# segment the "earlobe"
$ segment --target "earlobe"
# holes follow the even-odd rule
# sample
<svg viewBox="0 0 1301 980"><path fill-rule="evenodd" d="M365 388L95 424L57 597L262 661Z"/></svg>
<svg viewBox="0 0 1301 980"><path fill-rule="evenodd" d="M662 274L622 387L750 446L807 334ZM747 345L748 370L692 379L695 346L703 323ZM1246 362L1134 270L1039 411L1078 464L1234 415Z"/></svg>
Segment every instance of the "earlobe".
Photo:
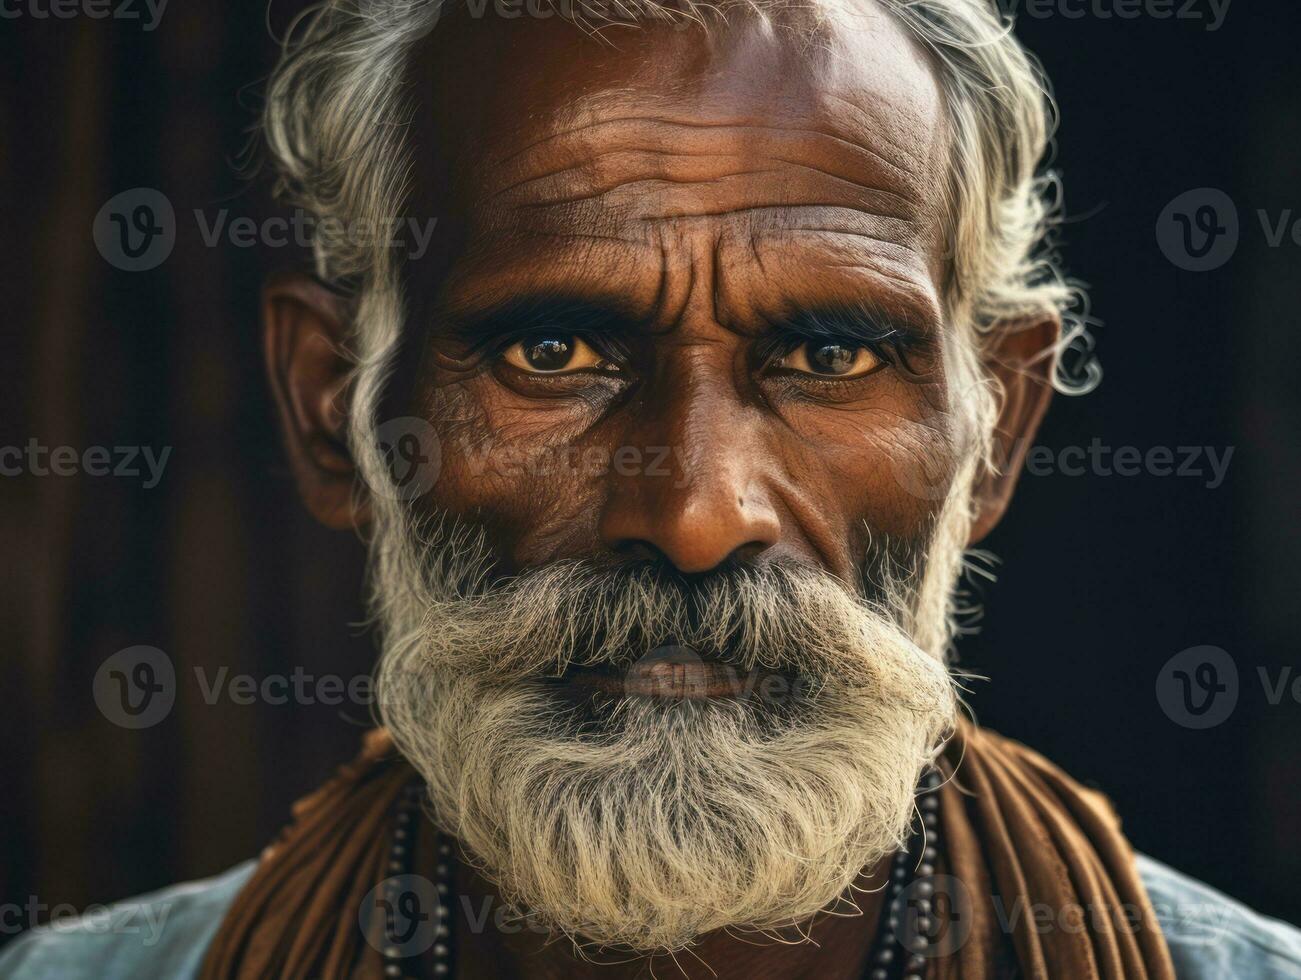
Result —
<svg viewBox="0 0 1301 980"><path fill-rule="evenodd" d="M263 288L262 303L265 360L288 459L301 497L311 514L330 528L358 528L369 521L368 506L356 497L357 471L346 444L347 400L352 362L346 353L347 318L343 299L323 284L301 273L276 274Z"/></svg>
<svg viewBox="0 0 1301 980"><path fill-rule="evenodd" d="M974 545L987 536L1000 521L1012 498L1025 458L1051 400L1056 357L1055 348L1061 329L1060 317L1053 315L1030 321L1006 325L985 357L985 366L1000 382L1004 395L993 438L992 455L993 468L984 468L974 490L976 514L968 544Z"/></svg>

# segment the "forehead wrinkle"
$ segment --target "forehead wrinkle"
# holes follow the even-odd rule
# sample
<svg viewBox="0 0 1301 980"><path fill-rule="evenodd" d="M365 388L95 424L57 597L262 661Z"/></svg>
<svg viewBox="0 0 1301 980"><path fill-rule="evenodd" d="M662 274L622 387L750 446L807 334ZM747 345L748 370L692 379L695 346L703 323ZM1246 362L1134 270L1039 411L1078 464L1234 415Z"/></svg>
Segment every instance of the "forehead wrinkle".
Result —
<svg viewBox="0 0 1301 980"><path fill-rule="evenodd" d="M824 183L847 201L867 205L879 202L877 210L885 217L908 221L927 209L926 203L906 193L857 178L831 172L823 167L783 157L695 154L684 157L667 151L617 151L599 156L581 165L519 185L502 196L524 208L539 208L587 201L609 196L612 201L642 189L661 189L719 186L749 178L783 175L786 179L774 183L772 190L797 194L779 203L795 205L807 203L798 196L797 186ZM889 213L882 205L894 205L894 213ZM825 201L828 206L841 202Z"/></svg>
<svg viewBox="0 0 1301 980"><path fill-rule="evenodd" d="M916 222L898 222L858 210L838 208L820 208L810 213L805 209L794 209L787 215L778 215L779 220L755 224L750 235L759 248L771 240L784 247L792 239L803 240L835 257L857 260L864 258L877 262L883 259L922 276L929 272L933 278L942 272L941 256L933 255L931 247L943 232L938 222L927 225Z"/></svg>
<svg viewBox="0 0 1301 980"><path fill-rule="evenodd" d="M741 224L748 229L754 223L756 237L774 237L782 234L839 235L876 244L880 249L901 250L914 254L920 267L930 268L927 246L941 233L936 222L892 216L858 205L812 199L774 203L748 203L755 196L747 192L730 201L717 201L709 207L698 201L681 201L681 206L648 213L634 213L628 200L610 202L602 197L532 208L505 209L492 224L499 230L502 222L509 222L509 234L500 235L500 246L490 249L495 261L507 261L503 256L536 251L529 239L544 239L550 247L570 250L567 245L583 242L614 247L654 248L661 228L678 224L684 234L723 235ZM838 223L844 227L826 227L824 223Z"/></svg>
<svg viewBox="0 0 1301 980"><path fill-rule="evenodd" d="M878 184L871 175L841 175L823 163L753 152L745 154L679 154L658 148L646 153L621 149L596 155L578 166L521 184L481 201L480 217L492 214L503 224L560 234L577 229L597 229L608 237L642 238L626 232L633 222L735 216L743 213L817 208L823 211L842 209L869 215L878 227L889 227L900 238L913 239L938 216L932 202L913 196L911 187L900 190Z"/></svg>
<svg viewBox="0 0 1301 980"><path fill-rule="evenodd" d="M582 162L593 152L594 146L604 144L611 148L648 149L658 135L661 143L676 146L670 152L685 156L692 154L681 148L683 140L689 144L700 141L694 137L703 135L713 139L729 138L740 146L744 138L756 134L783 134L790 137L795 146L802 148L810 140L831 142L856 157L866 157L873 165L885 167L903 179L911 175L909 151L889 137L878 124L870 128L873 133L882 136L903 159L891 159L878 150L855 139L832 131L812 128L792 122L786 125L764 121L756 117L737 117L708 119L679 116L634 114L612 116L607 114L576 127L548 135L490 164L492 168L518 172L528 175L501 189L507 190L527 180L545 176L564 168L537 174L531 173L531 163L544 167L550 165L551 157L557 156L574 164ZM837 101L853 107L853 102L836 97ZM865 122L866 116L859 107L854 107ZM604 110L594 107L585 111L598 113ZM717 151L707 150L702 155Z"/></svg>
<svg viewBox="0 0 1301 980"><path fill-rule="evenodd" d="M784 231L757 231L752 238L756 252L764 250L764 239L779 239L806 234L814 237L808 248L816 252L825 252L828 260L859 260L871 269L885 263L925 275L927 257L916 247L896 240L877 236L865 232L803 228Z"/></svg>
<svg viewBox="0 0 1301 980"><path fill-rule="evenodd" d="M577 233L529 232L504 238L497 247L480 249L466 256L440 291L439 306L459 317L470 318L496 306L523 291L534 293L574 294L596 301L633 319L643 318L654 308L662 291L661 268L667 260L666 252L651 241L632 242L622 239ZM547 240L547 247L539 247L526 240L537 236Z"/></svg>
<svg viewBox="0 0 1301 980"><path fill-rule="evenodd" d="M542 204L581 199L643 178L682 182L764 171L763 164L778 164L839 181L862 192L889 197L905 208L921 212L932 206L926 199L928 160L911 161L913 170L890 161L883 166L873 151L845 137L802 126L773 124L699 123L687 126L660 121L648 128L637 124L631 129L623 126L604 140L563 147L562 152L536 159L484 187L487 199L502 198Z"/></svg>
<svg viewBox="0 0 1301 980"><path fill-rule="evenodd" d="M942 321L942 306L926 254L913 247L855 232L796 229L728 235L718 251L719 295L715 307L727 322L744 322L754 319L781 319L811 305L832 301L853 303L866 298L878 307L897 310L912 322L923 324L928 331L937 331ZM763 239L806 238L798 244L786 241L779 255Z"/></svg>
<svg viewBox="0 0 1301 980"><path fill-rule="evenodd" d="M600 113L604 117L561 129L497 159L514 163L489 170L479 188L484 207L541 210L553 205L580 207L558 213L565 218L590 218L609 234L630 217L651 220L736 214L748 208L849 205L902 220L939 218L940 202L934 192L934 148L925 144L887 157L867 143L887 134L889 120L874 124L867 133L843 134L832 119L827 130L811 127L807 120L756 121L748 116L707 119L684 119L681 111L626 113L606 93L582 97L582 110L566 109L553 116L571 122L576 114ZM763 198L738 199L737 182L774 176L771 167L789 168L805 191L801 198L789 180L773 179ZM690 185L696 183L706 193L705 180L726 186L731 199L702 207ZM555 215L526 223L553 232L562 231ZM683 189L667 208L647 209L647 205L674 193L674 184ZM822 191L807 185L825 181ZM861 127L867 112L854 117ZM512 220L524 218L518 210Z"/></svg>

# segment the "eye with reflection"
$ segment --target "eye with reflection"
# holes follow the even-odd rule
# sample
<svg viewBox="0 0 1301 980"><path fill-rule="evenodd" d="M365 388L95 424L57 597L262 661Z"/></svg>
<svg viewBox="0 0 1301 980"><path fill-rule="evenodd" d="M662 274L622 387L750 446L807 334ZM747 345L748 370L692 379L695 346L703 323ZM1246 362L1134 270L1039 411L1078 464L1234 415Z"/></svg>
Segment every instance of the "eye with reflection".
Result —
<svg viewBox="0 0 1301 980"><path fill-rule="evenodd" d="M597 351L588 343L576 335L558 332L554 333L535 333L511 344L502 351L502 359L511 366L530 374L567 374L583 370L618 371L618 366Z"/></svg>
<svg viewBox="0 0 1301 980"><path fill-rule="evenodd" d="M871 373L883 365L884 361L865 346L848 342L820 339L806 341L773 362L773 367L820 377L843 379L860 377Z"/></svg>

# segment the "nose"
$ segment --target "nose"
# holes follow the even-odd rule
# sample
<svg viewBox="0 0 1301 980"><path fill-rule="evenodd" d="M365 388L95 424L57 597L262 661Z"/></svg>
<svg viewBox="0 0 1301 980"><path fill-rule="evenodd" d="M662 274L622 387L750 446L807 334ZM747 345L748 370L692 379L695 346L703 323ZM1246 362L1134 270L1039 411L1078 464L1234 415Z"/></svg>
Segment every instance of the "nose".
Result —
<svg viewBox="0 0 1301 980"><path fill-rule="evenodd" d="M733 393L695 390L691 395L679 390L677 398L660 400L670 406L634 427L646 444L638 455L647 465L612 469L610 492L600 520L600 536L606 546L627 556L665 560L682 573L706 572L730 560L750 561L778 543L782 526L767 489L757 420Z"/></svg>

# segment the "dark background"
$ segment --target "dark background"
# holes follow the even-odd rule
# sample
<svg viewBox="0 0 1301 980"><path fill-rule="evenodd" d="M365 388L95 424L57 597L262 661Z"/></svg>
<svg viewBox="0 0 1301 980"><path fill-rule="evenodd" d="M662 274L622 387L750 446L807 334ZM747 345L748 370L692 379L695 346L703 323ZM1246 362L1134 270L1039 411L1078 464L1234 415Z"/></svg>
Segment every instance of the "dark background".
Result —
<svg viewBox="0 0 1301 980"><path fill-rule="evenodd" d="M362 550L353 537L316 528L299 507L277 444L259 350L256 291L265 272L300 258L287 249L206 247L190 214L269 215L264 185L248 190L234 169L275 43L299 2L173 0L154 33L126 20L0 20L0 316L0 445L174 447L161 484L92 476L0 477L3 788L3 901L83 906L218 871L256 852L286 820L289 805L352 754L367 712L315 704L206 705L193 667L251 674L363 675L373 662L373 641L358 627ZM1255 212L1301 219L1301 63L1294 54L1301 21L1294 4L1237 1L1214 33L1203 19L1021 17L1018 32L1054 78L1063 121L1055 160L1067 183L1066 263L1091 286L1105 381L1086 398L1058 398L1040 439L1045 446L1236 447L1224 484L1208 490L1207 477L1025 476L1010 516L987 544L1003 561L997 584L987 588L983 633L961 644L964 665L993 679L975 684L971 702L981 721L1027 741L1115 800L1135 845L1275 915L1301 920L1301 706L1288 695L1271 705L1256 670L1301 669L1297 644L1301 401L1298 391L1301 244L1268 247ZM159 269L133 274L110 268L91 243L92 219L113 194L140 186L159 188L174 202L180 230L174 254ZM177 705L163 722L137 733L114 726L96 709L91 681L105 657L137 643L162 647L178 666ZM1156 217L1177 194L1203 186L1227 191L1242 215L1242 244L1222 268L1200 273L1177 269L1157 248ZM1202 732L1179 726L1159 706L1154 689L1163 664L1178 651L1208 643L1227 649L1240 669L1240 702L1227 722Z"/></svg>

